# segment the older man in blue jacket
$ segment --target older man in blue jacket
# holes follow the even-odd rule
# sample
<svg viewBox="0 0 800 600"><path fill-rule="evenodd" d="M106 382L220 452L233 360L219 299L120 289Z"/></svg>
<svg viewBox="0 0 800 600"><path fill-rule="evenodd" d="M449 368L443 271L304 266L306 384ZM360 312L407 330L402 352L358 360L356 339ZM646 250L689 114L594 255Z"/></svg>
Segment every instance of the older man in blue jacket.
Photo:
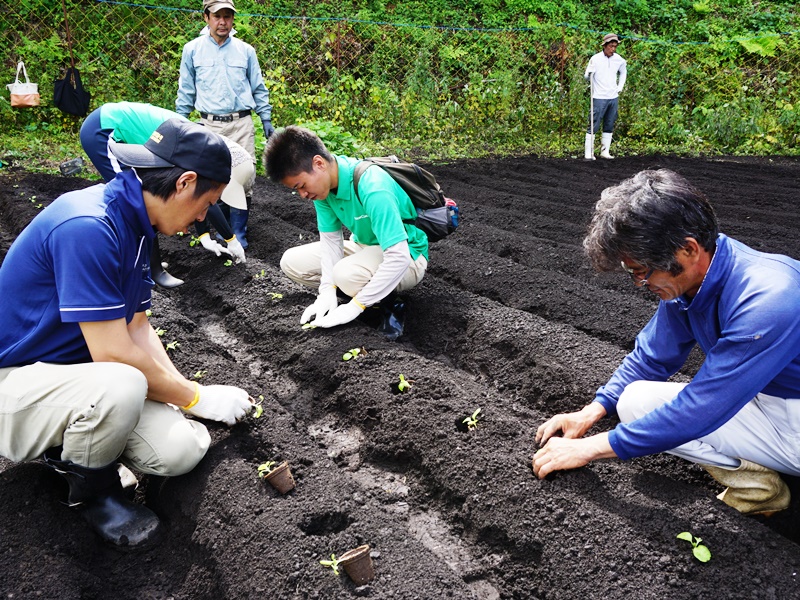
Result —
<svg viewBox="0 0 800 600"><path fill-rule="evenodd" d="M789 257L759 252L720 233L714 211L704 196L679 175L667 170L642 172L601 194L584 247L594 266L600 271L626 270L636 286L648 289L662 299L654 316L637 337L635 347L589 405L578 412L554 416L538 428L536 441L545 445L534 456L533 469L540 478L556 470L580 467L595 459L615 457L626 459L666 451L700 464L727 489L717 497L745 514L768 514L789 507L790 493L779 473L800 476L800 312L800 262ZM705 362L689 384L666 381L680 368L696 343L705 353ZM616 413L622 422L613 431L581 438L599 418Z"/></svg>

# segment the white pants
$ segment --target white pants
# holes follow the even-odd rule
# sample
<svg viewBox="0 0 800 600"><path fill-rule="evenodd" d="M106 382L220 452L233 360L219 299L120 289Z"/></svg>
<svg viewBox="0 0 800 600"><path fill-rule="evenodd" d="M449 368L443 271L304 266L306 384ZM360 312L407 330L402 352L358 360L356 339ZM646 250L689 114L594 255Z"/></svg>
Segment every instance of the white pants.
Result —
<svg viewBox="0 0 800 600"><path fill-rule="evenodd" d="M63 446L61 458L89 468L100 468L118 460L143 473L167 476L184 474L194 468L206 453L210 444L210 437L204 425L186 418L172 406L146 399L147 381L139 370L124 364L99 362L68 365L44 363L0 369L0 454L13 461L26 461L38 458L50 447Z"/></svg>
<svg viewBox="0 0 800 600"><path fill-rule="evenodd" d="M355 297L372 278L383 260L383 252L380 246L359 244L350 240L344 240L344 258L334 265L333 284L349 297ZM280 265L284 273L295 282L308 287L318 288L320 283L322 245L320 241L291 248L283 254ZM396 289L399 292L413 288L423 279L427 266L427 259L421 254L415 261L411 263Z"/></svg>
<svg viewBox="0 0 800 600"><path fill-rule="evenodd" d="M786 474L800 476L800 399L785 399L760 393L722 426L710 434L672 449L668 452L699 464L723 467L739 467L740 459L744 459ZM618 401L617 410L620 420L625 423L638 419L661 405L674 399L686 383L638 381L627 386Z"/></svg>

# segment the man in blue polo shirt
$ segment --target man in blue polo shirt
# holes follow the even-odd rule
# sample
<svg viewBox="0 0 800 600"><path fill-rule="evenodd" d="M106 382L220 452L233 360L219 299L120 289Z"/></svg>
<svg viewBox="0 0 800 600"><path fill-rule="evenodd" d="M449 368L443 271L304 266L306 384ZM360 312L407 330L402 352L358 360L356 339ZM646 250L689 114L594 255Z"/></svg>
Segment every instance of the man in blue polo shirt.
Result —
<svg viewBox="0 0 800 600"><path fill-rule="evenodd" d="M126 500L117 467L119 461L144 473L169 476L187 473L204 457L211 439L203 424L185 418L176 407L189 414L234 425L251 407L247 392L234 386L202 386L183 377L172 363L145 314L151 303L150 250L156 231L169 235L184 231L217 201L231 174L231 155L223 139L196 124L173 118L162 123L145 145L111 143L111 150L121 162L132 167L108 183L64 194L33 219L10 248L0 268L0 286L13 292L0 296L0 454L13 461L29 461L41 456L69 481L69 504L81 507L84 518L103 539L116 545L139 546L155 541L159 528L157 516L145 507Z"/></svg>
<svg viewBox="0 0 800 600"><path fill-rule="evenodd" d="M666 451L701 465L726 488L718 498L745 514L768 514L789 507L790 491L778 473L800 476L800 298L800 261L781 255L761 253L720 233L713 209L703 195L673 171L643 171L616 186L603 190L583 246L596 269L603 271L625 269L637 287L646 288L662 299L654 316L637 337L635 347L589 405L578 412L554 416L538 428L535 441L544 445L533 457L533 470L541 478L556 470L575 468L599 458L619 457L625 459ZM705 352L705 363L689 384L668 381L681 367L696 343ZM622 422L612 431L581 438L599 418L616 413Z"/></svg>
<svg viewBox="0 0 800 600"><path fill-rule="evenodd" d="M290 188L302 197L314 201L321 241L288 249L281 258L281 268L294 282L318 289L317 301L303 312L301 322L324 328L345 324L359 316L370 305L381 303L384 315L382 330L392 340L401 335L404 305L394 297L394 292L411 289L423 279L428 264L428 240L426 234L412 224L418 214L409 196L390 175L377 166L366 169L359 181L358 197L353 188L353 172L358 160L330 153L317 135L302 127L289 126L273 135L263 156L269 178ZM337 289L351 298L350 302L338 306ZM343 225L354 235L348 240L343 239Z"/></svg>

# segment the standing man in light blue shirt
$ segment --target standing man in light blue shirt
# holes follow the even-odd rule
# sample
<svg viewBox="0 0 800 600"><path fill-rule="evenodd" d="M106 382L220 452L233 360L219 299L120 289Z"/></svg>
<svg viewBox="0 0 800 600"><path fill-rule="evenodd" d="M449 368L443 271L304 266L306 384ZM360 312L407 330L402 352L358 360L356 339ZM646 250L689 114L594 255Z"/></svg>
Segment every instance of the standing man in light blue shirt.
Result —
<svg viewBox="0 0 800 600"><path fill-rule="evenodd" d="M269 93L264 84L260 66L253 47L234 37L233 21L236 10L232 0L203 0L205 27L197 38L187 43L183 49L176 105L176 112L186 117L195 109L200 113L201 123L213 131L234 141L246 149L251 155L255 164L255 130L251 116L255 110L263 124L266 139L274 132L271 120L272 107L269 103ZM244 249L248 246L246 236L248 213L253 200L248 192L246 209L229 208L228 219ZM221 206L224 213L227 207Z"/></svg>

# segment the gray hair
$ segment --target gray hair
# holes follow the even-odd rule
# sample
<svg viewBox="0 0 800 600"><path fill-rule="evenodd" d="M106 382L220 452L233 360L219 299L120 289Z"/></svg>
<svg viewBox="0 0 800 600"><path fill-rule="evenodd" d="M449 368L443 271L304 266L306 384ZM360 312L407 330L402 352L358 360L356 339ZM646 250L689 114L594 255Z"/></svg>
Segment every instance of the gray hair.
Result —
<svg viewBox="0 0 800 600"><path fill-rule="evenodd" d="M594 268L599 271L619 271L621 261L628 260L649 269L663 270L677 276L683 270L676 258L676 252L686 246L686 238L694 238L707 252L714 253L719 229L715 213L707 198L684 178L671 170L644 170L617 185L604 189L595 209L583 247Z"/></svg>

